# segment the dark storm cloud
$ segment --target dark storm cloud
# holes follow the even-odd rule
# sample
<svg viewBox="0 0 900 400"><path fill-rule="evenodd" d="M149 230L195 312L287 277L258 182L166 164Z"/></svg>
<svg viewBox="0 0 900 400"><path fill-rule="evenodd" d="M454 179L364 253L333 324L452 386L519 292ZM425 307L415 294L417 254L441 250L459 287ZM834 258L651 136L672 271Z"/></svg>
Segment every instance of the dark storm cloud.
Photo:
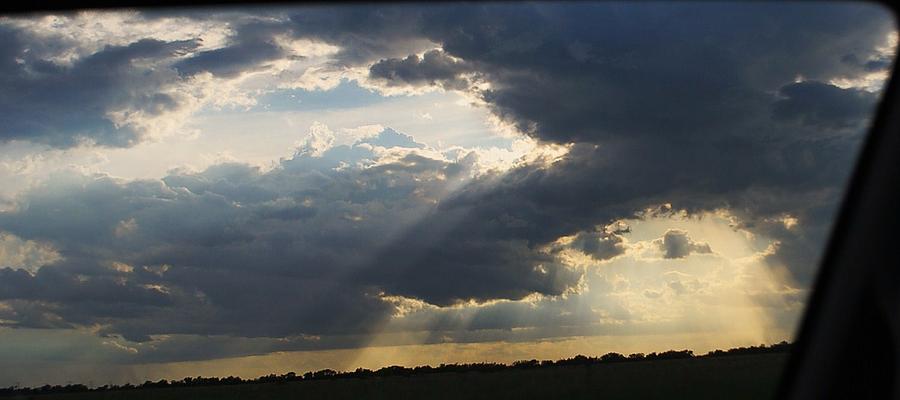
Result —
<svg viewBox="0 0 900 400"><path fill-rule="evenodd" d="M63 148L74 146L85 140L102 146L125 147L141 142L144 131L130 124L116 124L109 114L115 112L141 113L150 117L172 112L182 107L182 100L165 91L176 79L172 71L152 67L158 62L177 57L196 48L198 44L192 40L167 42L153 39L145 39L123 46L107 46L94 53L78 59L70 65L59 64L39 57L36 48L53 45L6 26L0 26L0 126L0 143L12 140L27 140Z"/></svg>
<svg viewBox="0 0 900 400"><path fill-rule="evenodd" d="M785 98L774 103L774 117L780 120L795 121L814 128L825 129L836 129L857 128L868 121L877 99L877 95L860 89L844 89L824 83L812 81L807 81L786 85L779 90L779 94Z"/></svg>
<svg viewBox="0 0 900 400"><path fill-rule="evenodd" d="M170 44L169 54L154 52L147 41L124 46L134 51L106 49L77 61L75 66L59 65L36 56L40 47L72 47L62 39L39 39L10 26L1 27L4 100L0 99L5 124L0 139L25 139L67 148L85 139L107 146L128 146L141 141L143 132L131 125L117 126L107 115L118 110L156 115L181 108L183 100L162 89L183 77L206 71L220 77L232 77L293 56L279 45L277 37L294 37L326 42L340 47L333 60L336 67L367 66L373 79L386 85L438 85L448 89L465 89L471 85L461 76L471 72L490 84L490 90L473 89L495 113L524 131L553 142L598 142L643 134L656 136L659 126L666 126L666 137L704 136L707 131L737 131L749 110L770 106L772 93L799 76L817 81L887 68L891 60L875 52L891 22L875 6L831 4L752 5L748 4L599 4L523 5L493 4L466 7L397 5L390 6L318 7L261 11L256 16L225 11L208 17L194 12L146 13L147 20L173 16L215 20L233 27L233 34L223 48L193 53L193 41ZM133 63L138 58L159 61L159 68L149 70ZM411 53L426 51L423 58Z"/></svg>
<svg viewBox="0 0 900 400"><path fill-rule="evenodd" d="M455 164L412 154L365 168L332 169L336 164L376 158L369 143L400 149L423 147L405 135L386 129L382 134L350 146L333 147L317 158L301 152L272 172L262 173L256 167L223 163L198 174L173 174L161 181L122 182L103 176L62 176L27 194L19 211L0 215L0 227L22 238L39 238L64 254L65 260L43 267L34 275L19 270L3 269L0 300L16 300L29 307L52 304L44 313L71 324L103 324L102 334L119 334L131 341L145 341L155 334L215 334L277 337L298 334L359 334L368 332L395 311L393 306L379 298L384 293L413 294L437 305L472 299L520 298L534 292L558 294L578 280L578 275L521 240L477 242L474 238L453 243L427 243L433 232L395 248L396 241L418 228L416 221L435 212L433 202L468 177L468 158ZM429 266L418 273L395 274L417 260Z"/></svg>
<svg viewBox="0 0 900 400"><path fill-rule="evenodd" d="M370 269L362 276L376 281L389 293L422 299L430 303L445 306L468 300L485 301L495 299L520 299L532 293L559 295L578 283L581 273L562 264L553 257L519 237L502 238L479 232L481 228L499 222L492 218L478 225L460 226L472 222L469 216L449 211L426 216L426 222L418 224L378 255Z"/></svg>
<svg viewBox="0 0 900 400"><path fill-rule="evenodd" d="M867 71L874 72L888 70L893 63L893 57L877 57L867 60L862 60L854 54L848 54L841 59L841 61L856 67L860 67Z"/></svg>
<svg viewBox="0 0 900 400"><path fill-rule="evenodd" d="M372 5L347 6L329 7L315 6L289 12L291 26L296 36L318 40L336 45L341 48L334 58L334 62L340 66L364 64L384 58L401 57L420 50L429 41L420 34L424 24L422 12L434 7L411 5L397 5L385 7Z"/></svg>
<svg viewBox="0 0 900 400"><path fill-rule="evenodd" d="M471 88L495 114L541 140L577 145L564 160L550 167L524 166L496 179L479 179L442 205L457 214L457 227L443 236L526 241L530 248L629 214L654 202L669 202L692 211L728 208L749 221L761 222L787 212L807 224L806 233L781 236L779 253L796 253L789 268L803 285L809 282L818 250L806 238L823 238L844 181L878 95L856 89L842 89L824 82L834 79L857 77L889 64L878 50L894 27L889 14L875 6L831 4L598 4L531 5L527 6L493 5L469 7L450 13L432 7L405 18L421 21L421 34L440 45L443 53L478 72L490 89ZM405 79L410 86L443 85L441 78L421 79L433 69L414 58L385 60L372 65L371 76L389 76L391 86ZM500 215L519 222L514 228L496 222ZM446 80L456 76L446 70L440 76ZM812 199L806 205L793 199Z"/></svg>
<svg viewBox="0 0 900 400"><path fill-rule="evenodd" d="M42 300L67 304L84 302L107 303L133 303L147 305L167 305L166 295L158 291L139 287L121 285L112 277L104 277L96 279L85 279L69 274L61 273L57 270L49 269L39 271L36 276L24 271L5 268L0 270L0 299Z"/></svg>
<svg viewBox="0 0 900 400"><path fill-rule="evenodd" d="M493 4L474 7L371 7L331 10L326 17L314 11L295 13L296 34L315 38L340 46L342 52L367 55L353 58L359 63L372 62L369 75L391 84L459 86L459 74L475 69L492 85L490 90L478 91L496 112L524 131L552 141L596 142L641 134L657 135L660 127L666 126L666 136L707 136L706 132L719 129L733 131L749 109L758 110L771 104L771 93L800 76L812 81L847 76L889 66L875 48L883 43L893 21L877 7L840 4L640 4L515 5ZM386 57L397 48L383 49L378 58L374 42L390 46L398 36L426 38L443 48L418 56Z"/></svg>

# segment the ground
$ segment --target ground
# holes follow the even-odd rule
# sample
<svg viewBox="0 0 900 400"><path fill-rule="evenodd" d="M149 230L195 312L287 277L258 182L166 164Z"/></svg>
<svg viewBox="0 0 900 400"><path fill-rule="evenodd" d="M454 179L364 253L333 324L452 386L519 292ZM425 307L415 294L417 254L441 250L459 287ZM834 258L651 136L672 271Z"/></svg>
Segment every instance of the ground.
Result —
<svg viewBox="0 0 900 400"><path fill-rule="evenodd" d="M234 399L446 399L519 399L542 398L577 399L733 399L764 399L773 397L787 354L758 354L720 357L614 363L584 366L558 366L543 368L486 372L444 373L359 379L316 380L299 382L178 388L160 388L123 391L45 395L19 398L34 398L42 400L88 400L151 399L155 400L188 399L194 400L211 399L221 400Z"/></svg>

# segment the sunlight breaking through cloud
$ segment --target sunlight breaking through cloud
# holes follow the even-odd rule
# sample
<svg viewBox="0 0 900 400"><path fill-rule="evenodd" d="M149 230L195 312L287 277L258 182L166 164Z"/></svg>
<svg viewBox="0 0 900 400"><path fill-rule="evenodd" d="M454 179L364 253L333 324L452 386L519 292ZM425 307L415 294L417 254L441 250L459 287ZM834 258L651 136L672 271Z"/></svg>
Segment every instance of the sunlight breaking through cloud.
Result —
<svg viewBox="0 0 900 400"><path fill-rule="evenodd" d="M880 8L866 4L738 4L489 3L482 6L369 5L96 12L0 17L0 296L0 367L0 387L34 371L52 371L47 381L103 376L118 382L198 374L253 374L283 369L341 368L565 357L609 351L695 350L789 340L800 316L844 186L894 60L897 35L893 19Z"/></svg>

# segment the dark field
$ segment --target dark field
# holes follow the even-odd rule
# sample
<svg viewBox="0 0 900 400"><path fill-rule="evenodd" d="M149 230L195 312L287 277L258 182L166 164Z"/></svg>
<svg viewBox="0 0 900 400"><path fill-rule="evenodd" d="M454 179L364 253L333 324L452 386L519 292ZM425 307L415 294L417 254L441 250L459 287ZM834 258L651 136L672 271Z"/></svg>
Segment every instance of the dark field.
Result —
<svg viewBox="0 0 900 400"><path fill-rule="evenodd" d="M303 381L298 382L174 388L155 388L125 391L94 392L11 397L21 399L32 398L46 400L152 399L156 400L179 399L453 399L520 399L543 398L574 399L764 399L772 397L788 354L776 353L718 357L570 366L489 372L440 373L422 375Z"/></svg>

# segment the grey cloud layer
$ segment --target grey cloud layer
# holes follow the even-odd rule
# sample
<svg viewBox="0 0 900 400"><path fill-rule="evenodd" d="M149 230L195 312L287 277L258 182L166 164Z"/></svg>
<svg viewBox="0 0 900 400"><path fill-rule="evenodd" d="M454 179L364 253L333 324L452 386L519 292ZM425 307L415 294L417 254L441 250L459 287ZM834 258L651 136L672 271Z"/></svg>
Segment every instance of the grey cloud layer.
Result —
<svg viewBox="0 0 900 400"><path fill-rule="evenodd" d="M41 39L7 25L2 28L4 81L0 83L8 97L0 100L0 109L8 122L0 133L0 140L24 139L68 148L84 138L106 146L130 146L142 139L142 133L133 126L116 126L107 114L117 111L163 114L184 107L169 89L201 71L226 79L263 68L274 61L297 57L279 44L278 37L304 38L333 44L341 48L332 60L335 68L370 65L370 78L386 85L436 85L449 89L467 89L471 83L462 76L474 73L491 85L485 90L473 89L497 114L524 131L550 141L599 142L643 135L658 136L658 128L665 125L668 138L707 137L706 131L724 131L739 135L748 110L769 107L772 92L781 90L789 97L808 95L813 86L788 87L798 75L815 82L889 67L889 60L874 51L892 25L888 17L872 5L677 5L645 4L625 6L603 3L517 6L493 4L459 8L444 6L392 6L310 7L299 10L272 10L256 16L222 12L211 17L192 13L177 16L220 20L234 29L222 48L195 52L196 42L156 44L175 53L162 54L147 43L129 45L130 50L103 49L67 65L45 59L39 48L72 46L63 39ZM845 114L867 109L872 99L860 99L829 118L853 118ZM833 92L819 108L855 101L846 93ZM807 111L786 103L779 107L778 116L789 119ZM134 62L138 57L158 62L153 70ZM444 50L412 54L438 45ZM150 13L149 20L173 15Z"/></svg>
<svg viewBox="0 0 900 400"><path fill-rule="evenodd" d="M0 215L0 227L22 238L35 238L53 245L66 259L33 275L22 270L2 269L0 300L14 300L17 326L45 326L51 322L35 319L40 316L68 324L109 324L102 332L122 334L130 340L143 341L153 334L184 333L254 336L289 336L295 334L358 334L367 332L392 313L393 307L379 298L382 293L415 294L428 301L443 304L463 299L520 298L533 292L559 294L578 277L520 240L477 242L460 238L442 243L399 241L422 220L436 213L433 203L468 177L469 158L455 164L409 153L396 160L363 168L333 169L342 163L373 162L372 143L398 149L423 147L406 136L388 129L379 136L325 151L320 157L299 153L272 172L262 173L255 168L238 164L221 164L199 174L175 174L158 181L119 182L106 177L63 177L27 194L19 212ZM406 271L412 262L421 273ZM397 243L407 250L395 255ZM543 272L534 269L544 261ZM427 258L416 263L416 255Z"/></svg>

